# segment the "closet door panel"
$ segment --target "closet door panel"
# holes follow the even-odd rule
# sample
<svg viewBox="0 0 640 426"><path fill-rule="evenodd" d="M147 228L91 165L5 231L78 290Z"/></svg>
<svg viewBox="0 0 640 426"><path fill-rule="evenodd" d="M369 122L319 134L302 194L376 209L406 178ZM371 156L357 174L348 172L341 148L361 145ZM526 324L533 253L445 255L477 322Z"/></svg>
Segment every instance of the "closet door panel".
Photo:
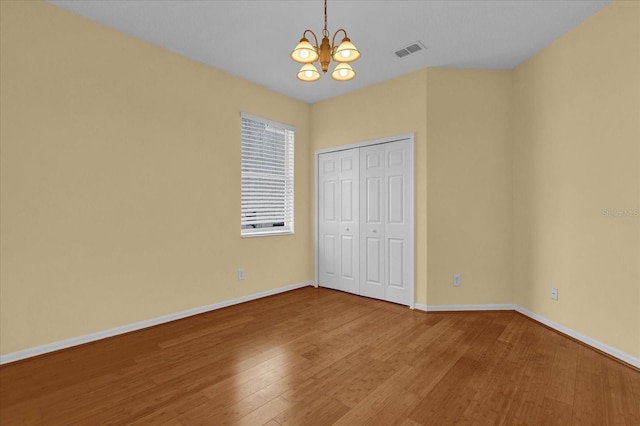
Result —
<svg viewBox="0 0 640 426"><path fill-rule="evenodd" d="M379 289L382 289L382 281L383 277L381 271L381 265L383 261L382 254L382 242L380 238L369 238L365 237L366 250L364 251L365 255L365 281Z"/></svg>
<svg viewBox="0 0 640 426"><path fill-rule="evenodd" d="M320 286L358 294L359 280L359 154L357 149L322 154L318 156L319 180L318 232L319 252L318 282Z"/></svg>
<svg viewBox="0 0 640 426"><path fill-rule="evenodd" d="M340 178L340 205L339 209L340 215L339 221L340 251L340 264L339 289L350 293L359 294L359 288L359 234L359 210L360 190L359 167L359 154L358 149L339 151Z"/></svg>
<svg viewBox="0 0 640 426"><path fill-rule="evenodd" d="M319 282L320 286L339 290L339 276L340 272L339 257L339 202L339 156L336 152L319 155L319 210L318 249L319 255L318 264Z"/></svg>
<svg viewBox="0 0 640 426"><path fill-rule="evenodd" d="M387 183L388 191L388 224L401 225L406 223L406 218L404 210L405 207L404 202L404 176L400 175L388 176L388 185Z"/></svg>
<svg viewBox="0 0 640 426"><path fill-rule="evenodd" d="M404 276L403 271L404 261L404 239L398 239L390 238L386 240L388 244L387 252L388 254L387 261L389 273L388 278L388 286L400 289L404 288Z"/></svg>
<svg viewBox="0 0 640 426"><path fill-rule="evenodd" d="M413 285L413 256L409 248L413 246L413 214L411 201L412 197L412 177L413 165L409 163L411 159L409 141L397 141L385 145L385 168L386 192L384 196L385 204L385 244L386 254L385 261L387 269L385 295L385 300L410 305L413 291L409 286Z"/></svg>
<svg viewBox="0 0 640 426"><path fill-rule="evenodd" d="M360 294L369 297L384 299L385 287L384 279L385 275L384 240L384 205L383 201L385 180L384 179L384 145L373 145L366 147L360 148L360 156L361 172L360 176L362 189L361 196L361 203L360 242L361 254L360 265L361 271Z"/></svg>

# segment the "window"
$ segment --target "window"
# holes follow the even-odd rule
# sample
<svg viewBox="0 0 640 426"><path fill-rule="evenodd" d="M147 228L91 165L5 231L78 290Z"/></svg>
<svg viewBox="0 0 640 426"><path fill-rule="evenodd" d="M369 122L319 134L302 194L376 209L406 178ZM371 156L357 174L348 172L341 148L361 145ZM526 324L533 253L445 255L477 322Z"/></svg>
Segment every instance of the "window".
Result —
<svg viewBox="0 0 640 426"><path fill-rule="evenodd" d="M293 233L294 207L294 128L289 126L247 114L241 113L242 126L241 130L242 140L241 170L241 237Z"/></svg>

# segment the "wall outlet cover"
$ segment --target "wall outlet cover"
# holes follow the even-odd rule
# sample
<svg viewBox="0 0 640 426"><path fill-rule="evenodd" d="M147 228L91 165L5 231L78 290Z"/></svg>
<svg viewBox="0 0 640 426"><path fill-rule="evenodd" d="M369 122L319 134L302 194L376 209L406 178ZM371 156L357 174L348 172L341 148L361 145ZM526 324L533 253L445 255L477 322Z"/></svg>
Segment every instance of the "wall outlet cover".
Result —
<svg viewBox="0 0 640 426"><path fill-rule="evenodd" d="M461 274L454 274L453 277L453 286L455 286L457 287L461 285Z"/></svg>

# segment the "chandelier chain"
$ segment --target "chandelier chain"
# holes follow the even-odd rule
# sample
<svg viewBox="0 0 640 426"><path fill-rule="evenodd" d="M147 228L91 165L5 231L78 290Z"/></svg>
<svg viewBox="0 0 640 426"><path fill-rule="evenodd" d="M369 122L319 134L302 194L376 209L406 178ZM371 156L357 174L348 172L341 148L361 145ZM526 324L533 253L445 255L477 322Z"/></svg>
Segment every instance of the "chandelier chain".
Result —
<svg viewBox="0 0 640 426"><path fill-rule="evenodd" d="M328 27L327 20L327 0L325 0L324 3L324 23L323 36L328 37L329 37Z"/></svg>

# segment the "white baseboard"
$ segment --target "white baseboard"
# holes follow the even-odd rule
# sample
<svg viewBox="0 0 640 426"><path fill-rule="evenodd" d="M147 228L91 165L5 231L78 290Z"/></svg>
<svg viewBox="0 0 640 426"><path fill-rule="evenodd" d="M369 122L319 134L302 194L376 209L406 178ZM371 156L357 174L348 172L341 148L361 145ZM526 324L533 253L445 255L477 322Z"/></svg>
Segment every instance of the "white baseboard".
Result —
<svg viewBox="0 0 640 426"><path fill-rule="evenodd" d="M520 313L545 325L588 345L637 368L640 368L640 358L635 357L580 333L532 312L526 309L516 305L515 310Z"/></svg>
<svg viewBox="0 0 640 426"><path fill-rule="evenodd" d="M115 336L188 317L257 299L300 288L308 286L313 286L314 282L303 282L241 297L209 305L191 309L122 326L52 343L7 354L0 356L0 365L17 361L55 351Z"/></svg>
<svg viewBox="0 0 640 426"><path fill-rule="evenodd" d="M515 305L511 304L484 304L462 305L420 305L416 304L414 308L429 312L436 312L459 311L484 311L507 310L514 310Z"/></svg>

